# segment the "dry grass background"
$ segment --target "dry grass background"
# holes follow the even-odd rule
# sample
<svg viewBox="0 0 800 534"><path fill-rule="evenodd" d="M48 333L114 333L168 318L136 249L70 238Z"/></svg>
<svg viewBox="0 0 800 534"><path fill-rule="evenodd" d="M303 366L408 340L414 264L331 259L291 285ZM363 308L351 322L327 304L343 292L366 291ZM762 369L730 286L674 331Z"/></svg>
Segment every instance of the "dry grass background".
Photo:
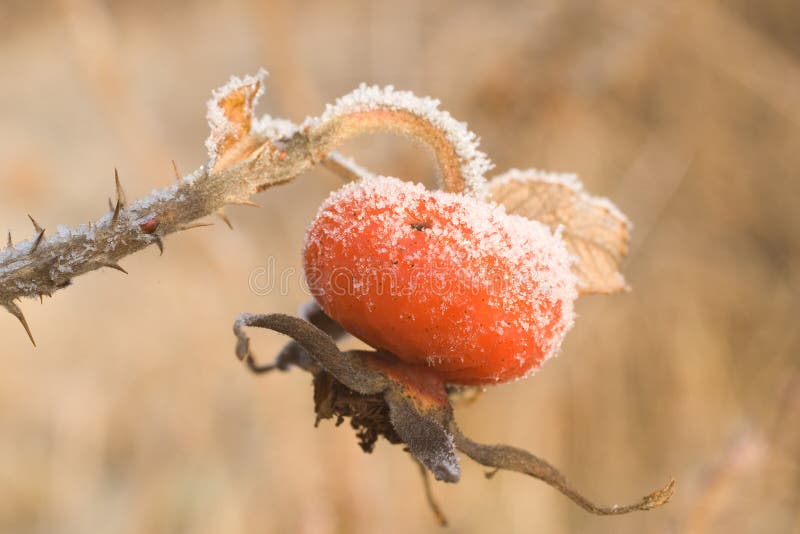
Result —
<svg viewBox="0 0 800 534"><path fill-rule="evenodd" d="M579 172L590 191L610 196L636 223L631 256L623 267L635 291L623 296L585 298L561 355L529 380L492 389L479 403L456 411L463 428L476 439L521 445L555 462L588 494L602 502L629 501L675 476L678 493L665 509L616 518L593 518L541 483L508 473L489 481L467 460L461 484L434 486L455 532L799 532L800 528L800 335L800 11L793 0L662 1L410 2L245 1L2 0L0 12L0 221L18 237L30 235L27 212L49 227L78 224L103 213L117 165L132 199L171 181L171 158L186 172L204 162L204 100L231 74L253 72L263 64L271 73L262 109L298 120L365 80L431 95L478 133L499 170L514 166ZM260 196L264 210L233 209L234 233L219 225L169 239L163 259L151 249L124 261L130 277L113 271L91 274L45 304L23 303L40 347L34 351L12 316L0 316L0 531L12 533L151 532L235 533L440 532L426 508L416 468L399 448L380 443L372 457L361 454L349 429L313 425L311 389L305 374L253 377L234 359L231 323L239 311L294 311L305 298L295 282L287 294L256 295L248 289L249 274L273 255L281 268L298 268L303 228L337 179L320 170ZM432 164L405 141L379 137L350 143L345 149L375 170L431 183ZM266 357L284 340L264 333L254 341Z"/></svg>

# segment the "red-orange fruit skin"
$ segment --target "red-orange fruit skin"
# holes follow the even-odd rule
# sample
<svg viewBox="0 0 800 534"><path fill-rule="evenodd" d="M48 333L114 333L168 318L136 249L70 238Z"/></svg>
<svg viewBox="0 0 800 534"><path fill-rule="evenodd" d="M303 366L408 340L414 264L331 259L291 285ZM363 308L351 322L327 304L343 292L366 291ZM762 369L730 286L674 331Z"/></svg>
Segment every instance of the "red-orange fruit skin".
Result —
<svg viewBox="0 0 800 534"><path fill-rule="evenodd" d="M471 204L443 203L433 193L391 182L391 186L405 193L399 201L377 189L343 194L324 205L308 229L303 254L306 279L312 293L325 312L355 336L375 348L389 351L407 363L428 367L448 383L463 385L488 385L523 377L556 351L566 330L571 326L573 312L571 299L543 298L541 284L533 280L512 287L513 295L474 282L489 277L501 284L505 275L519 270L519 263L508 259L501 249L474 259L463 250L462 238L480 239L481 230L473 229L469 222ZM538 266L546 276L562 272L545 264ZM531 247L532 252L540 263L542 254ZM572 280L558 281L568 285Z"/></svg>

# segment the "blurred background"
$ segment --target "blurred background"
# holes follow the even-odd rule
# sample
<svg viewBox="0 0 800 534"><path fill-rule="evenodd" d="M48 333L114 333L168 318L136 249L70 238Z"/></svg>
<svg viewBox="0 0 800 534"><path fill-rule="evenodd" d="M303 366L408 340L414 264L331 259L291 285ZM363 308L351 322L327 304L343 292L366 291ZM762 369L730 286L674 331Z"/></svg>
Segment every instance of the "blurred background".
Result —
<svg viewBox="0 0 800 534"><path fill-rule="evenodd" d="M230 75L270 71L261 111L299 121L363 82L393 85L442 99L443 107L476 131L499 172L514 166L578 172L590 192L610 197L635 222L631 252L622 269L634 289L630 294L580 299L578 320L561 353L529 380L490 389L477 403L456 408L462 429L478 441L516 444L554 462L588 496L602 503L629 502L676 477L678 493L664 509L618 517L593 517L539 481L506 472L490 480L466 458L460 484L433 486L455 533L800 532L800 327L800 9L794 0L657 1L587 0L394 2L155 0L1 0L0 16L0 223L18 239L32 235L28 212L47 228L83 223L104 213L117 166L131 200L172 182L172 159L185 174L205 162L205 101ZM163 258L154 247L122 261L130 276L111 271L92 273L44 303L22 302L40 348L33 349L13 316L0 314L0 531L11 533L304 533L441 532L427 508L417 468L400 448L381 442L371 456L362 454L350 429L325 422L315 430L310 379L300 372L254 377L234 358L231 324L240 311L294 313L306 299L298 280L302 235L319 202L341 181L320 169L257 197L264 209L230 209L235 232L219 224L168 238ZM342 149L373 170L434 184L432 161L405 140L381 136L352 141ZM272 259L279 270L293 269L287 291L252 291L251 275ZM254 347L267 359L285 342L277 335L255 334Z"/></svg>

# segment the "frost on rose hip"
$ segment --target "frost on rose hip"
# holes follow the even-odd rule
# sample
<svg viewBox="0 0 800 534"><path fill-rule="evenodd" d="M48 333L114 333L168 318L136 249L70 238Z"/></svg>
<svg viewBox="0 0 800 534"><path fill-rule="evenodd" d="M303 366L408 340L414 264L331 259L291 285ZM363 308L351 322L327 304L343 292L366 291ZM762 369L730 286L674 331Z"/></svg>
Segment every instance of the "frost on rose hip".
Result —
<svg viewBox="0 0 800 534"><path fill-rule="evenodd" d="M570 257L561 239L539 222L505 213L502 208L464 195L427 190L423 186L381 176L352 183L335 192L324 202L307 232L304 249L304 268L309 287L320 306L349 332L375 348L391 352L405 362L429 366L450 383L468 385L490 384L521 378L555 353L574 318L573 303L577 295Z"/></svg>

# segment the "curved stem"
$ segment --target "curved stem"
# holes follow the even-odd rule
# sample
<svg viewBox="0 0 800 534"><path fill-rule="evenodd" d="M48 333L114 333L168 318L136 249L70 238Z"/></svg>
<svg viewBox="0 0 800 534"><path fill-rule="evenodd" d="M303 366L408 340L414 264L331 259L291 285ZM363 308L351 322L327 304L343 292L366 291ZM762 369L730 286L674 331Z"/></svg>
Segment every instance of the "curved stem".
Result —
<svg viewBox="0 0 800 534"><path fill-rule="evenodd" d="M393 110L378 109L362 112L351 113L322 124L311 132L323 140L322 146L336 146L354 137L370 133L385 132L398 134L430 147L433 152L441 174L443 187L446 191L462 193L472 191L474 185L468 182L462 172L460 160L453 144L448 141L444 133L420 117L405 110Z"/></svg>
<svg viewBox="0 0 800 534"><path fill-rule="evenodd" d="M478 137L468 130L465 124L457 121L448 113L438 109L439 101L428 98L420 98L408 92L396 91L391 86L383 88L362 85L327 108L321 117L307 123L312 138L320 139L323 146L335 147L344 141L358 135L380 131L396 133L410 138L431 148L436 158L442 177L442 185L445 190L467 194L482 198L486 196L486 182L484 176L493 166L485 154L478 149Z"/></svg>
<svg viewBox="0 0 800 534"><path fill-rule="evenodd" d="M596 504L585 497L572 486L560 471L547 462L524 450L506 445L483 445L475 442L464 436L454 423L451 427L457 449L482 465L493 468L518 472L542 480L565 495L588 512L599 515L616 515L653 509L666 504L674 493L675 483L674 478L664 487L631 504L606 506Z"/></svg>

